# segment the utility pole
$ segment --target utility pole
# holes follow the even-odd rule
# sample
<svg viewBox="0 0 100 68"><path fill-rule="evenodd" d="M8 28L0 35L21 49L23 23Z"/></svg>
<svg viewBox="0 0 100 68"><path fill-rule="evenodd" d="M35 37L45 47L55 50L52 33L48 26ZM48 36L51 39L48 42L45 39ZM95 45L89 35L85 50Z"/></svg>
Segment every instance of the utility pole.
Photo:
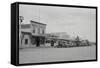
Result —
<svg viewBox="0 0 100 68"><path fill-rule="evenodd" d="M23 16L19 16L19 47L22 48L22 41L21 43L22 39L21 28L21 23L23 22L24 18Z"/></svg>

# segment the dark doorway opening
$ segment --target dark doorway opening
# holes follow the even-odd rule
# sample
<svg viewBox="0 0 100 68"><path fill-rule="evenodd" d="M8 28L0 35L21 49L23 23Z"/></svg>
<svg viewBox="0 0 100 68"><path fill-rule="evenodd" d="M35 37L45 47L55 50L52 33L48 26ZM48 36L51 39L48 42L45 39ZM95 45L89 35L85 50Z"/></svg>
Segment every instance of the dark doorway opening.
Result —
<svg viewBox="0 0 100 68"><path fill-rule="evenodd" d="M40 45L40 38L38 36L36 39L36 47L39 47Z"/></svg>
<svg viewBox="0 0 100 68"><path fill-rule="evenodd" d="M25 45L29 44L28 43L28 39L25 39Z"/></svg>

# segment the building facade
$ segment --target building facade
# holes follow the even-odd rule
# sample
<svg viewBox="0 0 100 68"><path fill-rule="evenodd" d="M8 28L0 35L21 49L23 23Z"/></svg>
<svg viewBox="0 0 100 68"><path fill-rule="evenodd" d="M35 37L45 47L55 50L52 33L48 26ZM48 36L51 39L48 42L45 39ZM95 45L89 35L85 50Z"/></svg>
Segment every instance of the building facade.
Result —
<svg viewBox="0 0 100 68"><path fill-rule="evenodd" d="M39 44L43 45L42 44L44 45L45 41L45 34L46 24L44 24L34 21L33 22L31 19L30 24L20 24L19 27L20 27L19 30L19 48L33 47L37 47L41 45Z"/></svg>
<svg viewBox="0 0 100 68"><path fill-rule="evenodd" d="M66 46L73 45L73 41L74 39L69 36L71 35L69 35L65 32L54 32L56 33L52 33L46 34L46 45L51 46L57 46L62 45Z"/></svg>
<svg viewBox="0 0 100 68"><path fill-rule="evenodd" d="M89 41L87 40L88 41L83 40L79 40L81 39L77 36L76 38L71 38L70 35L69 35L65 32L50 33L46 34L46 24L41 23L34 21L32 21L31 19L30 24L19 24L19 48L35 47L44 46L42 47L46 46L55 47L56 46L65 47L80 46L89 45Z"/></svg>

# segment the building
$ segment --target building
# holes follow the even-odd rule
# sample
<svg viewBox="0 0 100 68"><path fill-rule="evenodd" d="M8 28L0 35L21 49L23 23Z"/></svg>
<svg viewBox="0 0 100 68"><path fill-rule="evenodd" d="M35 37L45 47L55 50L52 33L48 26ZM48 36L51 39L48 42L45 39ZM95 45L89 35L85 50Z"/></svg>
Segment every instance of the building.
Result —
<svg viewBox="0 0 100 68"><path fill-rule="evenodd" d="M20 23L19 26L19 48L35 47L44 46L42 47L47 46L51 46L49 47L53 46L51 47L56 46L60 46L58 45L63 46L67 46L65 47L70 46L74 46L87 45L86 42L88 43L88 41L81 41L79 37L78 36L75 38L72 37L65 32L61 32L49 33L46 34L46 24L41 23L34 21L31 20L29 24L24 24Z"/></svg>
<svg viewBox="0 0 100 68"><path fill-rule="evenodd" d="M30 24L19 24L19 28L20 26L19 31L19 46L20 44L19 48L33 47L37 47L41 45L39 44L43 45L42 44L44 45L45 41L45 34L46 24L41 23L34 21L33 22L31 19Z"/></svg>
<svg viewBox="0 0 100 68"><path fill-rule="evenodd" d="M58 36L57 35L49 34L45 34L45 38L46 42L45 40L46 46L54 46L58 45Z"/></svg>
<svg viewBox="0 0 100 68"><path fill-rule="evenodd" d="M51 42L55 43L54 44L53 46L58 46L59 44L66 45L66 46L73 45L74 41L73 43L74 39L75 38L71 38L70 35L69 35L65 32L56 32L54 33L50 33L46 34L46 45L51 46L52 46Z"/></svg>

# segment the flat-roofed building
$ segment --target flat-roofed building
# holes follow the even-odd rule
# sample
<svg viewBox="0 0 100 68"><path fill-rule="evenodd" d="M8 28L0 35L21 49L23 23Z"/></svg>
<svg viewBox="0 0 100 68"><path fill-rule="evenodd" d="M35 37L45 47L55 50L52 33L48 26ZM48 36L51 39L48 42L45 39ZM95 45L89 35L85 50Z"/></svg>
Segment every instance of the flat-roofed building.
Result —
<svg viewBox="0 0 100 68"><path fill-rule="evenodd" d="M55 33L50 33L46 34L46 45L48 46L52 46L52 41L54 44L53 46L58 46L60 44L67 46L74 46L75 39L70 36L70 35L65 32L53 32Z"/></svg>
<svg viewBox="0 0 100 68"><path fill-rule="evenodd" d="M20 47L19 45L20 48L29 47L37 47L41 45L39 44L43 45L42 44L44 45L45 41L45 34L46 24L41 23L34 21L31 20L29 24L20 24L19 27L20 27L19 30L19 34L20 38L19 36L20 42Z"/></svg>

